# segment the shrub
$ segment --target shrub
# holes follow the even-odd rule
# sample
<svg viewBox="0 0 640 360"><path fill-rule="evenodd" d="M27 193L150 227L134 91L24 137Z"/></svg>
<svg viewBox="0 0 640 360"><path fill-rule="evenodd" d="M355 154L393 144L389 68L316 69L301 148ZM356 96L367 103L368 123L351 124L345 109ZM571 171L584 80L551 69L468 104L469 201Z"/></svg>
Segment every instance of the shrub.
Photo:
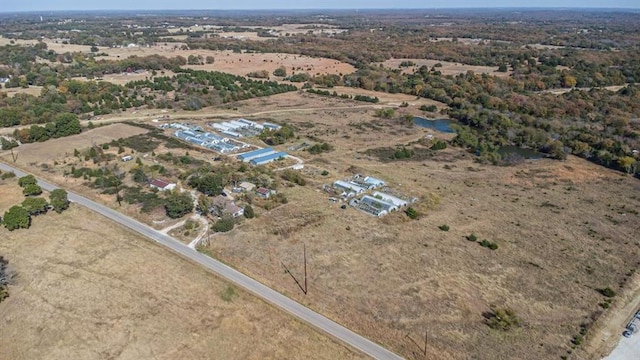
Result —
<svg viewBox="0 0 640 360"><path fill-rule="evenodd" d="M327 170L323 170L321 174L322 176L326 176L330 174L329 173Z"/></svg>
<svg viewBox="0 0 640 360"><path fill-rule="evenodd" d="M477 241L477 236L473 233L468 236L465 238L469 241L473 241L473 242Z"/></svg>
<svg viewBox="0 0 640 360"><path fill-rule="evenodd" d="M415 153L413 149L409 149L403 146L402 148L396 150L392 156L393 159L407 159L413 157Z"/></svg>
<svg viewBox="0 0 640 360"><path fill-rule="evenodd" d="M230 217L222 217L213 225L212 229L216 232L226 232L231 231L234 227L235 224L233 219Z"/></svg>
<svg viewBox="0 0 640 360"><path fill-rule="evenodd" d="M2 173L1 178L3 180L15 177L16 176L14 172L4 172L6 173Z"/></svg>
<svg viewBox="0 0 640 360"><path fill-rule="evenodd" d="M298 172L294 170L290 169L287 169L282 172L281 177L286 180L294 183L301 186L305 186L306 184L306 179Z"/></svg>
<svg viewBox="0 0 640 360"><path fill-rule="evenodd" d="M491 311L483 314L485 318L485 324L491 328L497 330L507 331L515 327L520 326L520 321L515 312L515 311L509 308L504 308L502 309L492 306Z"/></svg>
<svg viewBox="0 0 640 360"><path fill-rule="evenodd" d="M37 184L37 182L36 178L32 175L26 175L26 176L19 178L18 183L19 186L24 188L25 187L28 185L33 185Z"/></svg>
<svg viewBox="0 0 640 360"><path fill-rule="evenodd" d="M10 231L22 228L29 228L31 223L31 219L27 210L20 206L15 206L11 207L7 212L4 213L3 219L2 217L3 225Z"/></svg>
<svg viewBox="0 0 640 360"><path fill-rule="evenodd" d="M27 184L23 189L23 194L26 196L40 195L42 192L42 190L40 186L36 184Z"/></svg>
<svg viewBox="0 0 640 360"><path fill-rule="evenodd" d="M447 143L444 141L440 140L436 140L430 149L433 150L439 150L446 149L447 147Z"/></svg>
<svg viewBox="0 0 640 360"><path fill-rule="evenodd" d="M237 295L235 288L231 285L227 285L224 291L222 292L221 297L224 301L229 302L231 302Z"/></svg>
<svg viewBox="0 0 640 360"><path fill-rule="evenodd" d="M489 241L485 239L484 239L478 243L485 248L488 248L492 250L496 250L498 247L498 245L494 242Z"/></svg>
<svg viewBox="0 0 640 360"><path fill-rule="evenodd" d="M443 231L449 231L450 227L449 226L445 224L446 225L443 225L439 226L439 229Z"/></svg>
<svg viewBox="0 0 640 360"><path fill-rule="evenodd" d="M420 110L427 112L435 112L437 111L437 107L434 105L422 105L420 108Z"/></svg>
<svg viewBox="0 0 640 360"><path fill-rule="evenodd" d="M391 108L385 108L383 109L377 109L375 113L375 116L383 118L392 118L395 114L395 109Z"/></svg>
<svg viewBox="0 0 640 360"><path fill-rule="evenodd" d="M255 214L253 209L250 205L246 205L244 208L244 214L245 218L250 219L255 217Z"/></svg>
<svg viewBox="0 0 640 360"><path fill-rule="evenodd" d="M607 288L599 289L598 288L598 292L602 295L606 297L611 298L615 297L616 294L614 290L613 290L609 287L605 287Z"/></svg>
<svg viewBox="0 0 640 360"><path fill-rule="evenodd" d="M280 77L284 77L288 74L286 74L286 68L283 66L281 66L279 67L273 71L273 75L276 76Z"/></svg>
<svg viewBox="0 0 640 360"><path fill-rule="evenodd" d="M405 211L405 214L411 219L417 219L419 216L417 210L412 207L408 207Z"/></svg>

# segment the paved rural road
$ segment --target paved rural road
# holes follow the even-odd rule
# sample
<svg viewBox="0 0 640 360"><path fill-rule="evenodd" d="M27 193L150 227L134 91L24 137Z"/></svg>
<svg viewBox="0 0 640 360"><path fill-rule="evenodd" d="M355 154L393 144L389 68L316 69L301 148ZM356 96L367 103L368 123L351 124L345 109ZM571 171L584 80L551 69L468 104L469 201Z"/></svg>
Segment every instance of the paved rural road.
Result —
<svg viewBox="0 0 640 360"><path fill-rule="evenodd" d="M402 358L379 345L357 334L316 312L285 296L232 268L216 260L202 254L192 249L169 236L161 233L150 227L105 206L97 203L74 193L69 192L69 200L86 207L147 237L183 256L206 267L227 280L232 282L300 319L305 322L327 333L349 345L376 359L402 359ZM7 171L13 171L19 178L28 174L0 162L0 170ZM50 191L58 187L38 178L39 185L44 189Z"/></svg>

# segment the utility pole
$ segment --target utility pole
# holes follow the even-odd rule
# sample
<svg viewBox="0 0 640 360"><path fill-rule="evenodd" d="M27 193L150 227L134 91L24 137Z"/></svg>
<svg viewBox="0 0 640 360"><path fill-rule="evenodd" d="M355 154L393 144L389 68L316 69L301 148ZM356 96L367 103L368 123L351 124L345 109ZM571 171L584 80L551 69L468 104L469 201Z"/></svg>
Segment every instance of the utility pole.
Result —
<svg viewBox="0 0 640 360"><path fill-rule="evenodd" d="M417 343L408 333L405 337L410 339L413 344L417 347L424 356L426 359L427 354L428 334L427 330L426 332L425 330L424 344L424 348Z"/></svg>
<svg viewBox="0 0 640 360"><path fill-rule="evenodd" d="M307 295L308 290L307 285L307 273L306 252L306 246L303 242L303 246L304 268L304 287L302 286L298 280L291 272L283 262L281 262L281 263L285 270L285 273L289 274L304 294Z"/></svg>

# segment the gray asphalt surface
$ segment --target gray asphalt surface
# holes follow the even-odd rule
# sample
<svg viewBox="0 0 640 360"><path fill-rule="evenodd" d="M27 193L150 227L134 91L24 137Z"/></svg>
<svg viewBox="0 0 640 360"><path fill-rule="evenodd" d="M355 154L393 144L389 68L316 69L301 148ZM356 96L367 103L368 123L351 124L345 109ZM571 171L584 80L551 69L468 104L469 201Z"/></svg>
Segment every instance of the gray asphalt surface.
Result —
<svg viewBox="0 0 640 360"><path fill-rule="evenodd" d="M192 249L171 237L161 233L152 228L103 205L97 203L74 193L68 192L69 200L100 214L149 238L179 254L209 269L221 277L239 286L270 303L280 308L303 321L376 359L402 359L401 357L329 319L234 269L216 260L202 254ZM7 171L13 171L19 178L28 174L6 164L0 163L0 170ZM38 178L39 185L45 190L50 191L58 187Z"/></svg>

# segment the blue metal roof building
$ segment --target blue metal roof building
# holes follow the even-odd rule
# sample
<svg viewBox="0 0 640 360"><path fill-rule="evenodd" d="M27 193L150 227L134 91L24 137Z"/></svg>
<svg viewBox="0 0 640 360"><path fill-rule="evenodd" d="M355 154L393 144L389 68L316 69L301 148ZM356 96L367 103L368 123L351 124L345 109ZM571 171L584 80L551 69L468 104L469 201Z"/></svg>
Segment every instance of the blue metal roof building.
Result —
<svg viewBox="0 0 640 360"><path fill-rule="evenodd" d="M288 153L284 152L279 152L253 159L249 162L253 165L260 165L272 162L282 157L286 157Z"/></svg>
<svg viewBox="0 0 640 360"><path fill-rule="evenodd" d="M241 154L238 155L237 158L242 161L248 161L258 157L265 156L269 154L275 153L275 151L270 147L266 148L262 149L256 150Z"/></svg>

